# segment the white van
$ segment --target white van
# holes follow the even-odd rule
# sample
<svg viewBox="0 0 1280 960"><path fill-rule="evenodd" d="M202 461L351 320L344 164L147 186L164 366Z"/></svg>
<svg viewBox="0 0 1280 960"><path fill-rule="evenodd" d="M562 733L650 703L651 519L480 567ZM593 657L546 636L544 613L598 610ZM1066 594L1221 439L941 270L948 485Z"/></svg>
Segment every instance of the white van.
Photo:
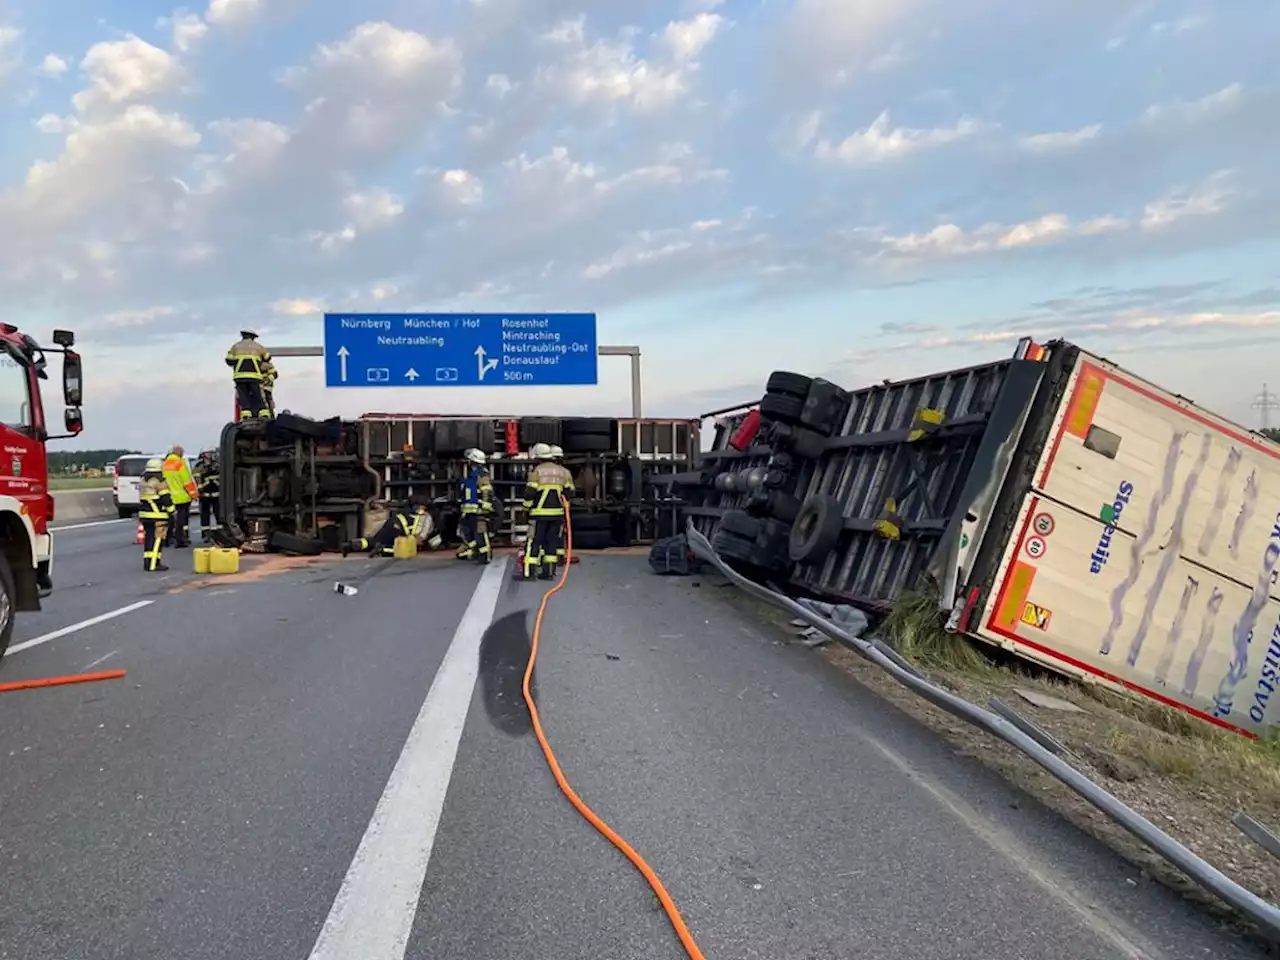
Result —
<svg viewBox="0 0 1280 960"><path fill-rule="evenodd" d="M142 475L146 464L153 457L146 455L127 455L119 458L114 464L113 483L113 499L120 518L127 518L137 513L140 505L139 488Z"/></svg>

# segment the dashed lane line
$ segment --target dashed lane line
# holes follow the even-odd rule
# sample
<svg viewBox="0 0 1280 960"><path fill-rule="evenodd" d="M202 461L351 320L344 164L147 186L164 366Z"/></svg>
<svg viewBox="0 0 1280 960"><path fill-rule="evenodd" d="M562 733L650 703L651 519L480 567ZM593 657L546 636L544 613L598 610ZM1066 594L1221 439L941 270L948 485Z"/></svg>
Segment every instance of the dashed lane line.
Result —
<svg viewBox="0 0 1280 960"><path fill-rule="evenodd" d="M12 645L5 653L6 657L42 644L46 643L127 614L153 604L154 600L143 600L59 629L35 638Z"/></svg>

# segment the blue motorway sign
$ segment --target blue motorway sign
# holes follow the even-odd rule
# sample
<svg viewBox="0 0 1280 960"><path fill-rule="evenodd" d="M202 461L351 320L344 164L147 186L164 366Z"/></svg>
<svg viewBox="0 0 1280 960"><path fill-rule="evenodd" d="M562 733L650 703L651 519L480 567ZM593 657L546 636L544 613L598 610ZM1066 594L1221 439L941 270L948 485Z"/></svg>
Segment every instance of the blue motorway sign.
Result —
<svg viewBox="0 0 1280 960"><path fill-rule="evenodd" d="M325 357L327 387L441 387L594 385L598 383L597 324L596 314L487 314L471 313L339 314L325 314Z"/></svg>

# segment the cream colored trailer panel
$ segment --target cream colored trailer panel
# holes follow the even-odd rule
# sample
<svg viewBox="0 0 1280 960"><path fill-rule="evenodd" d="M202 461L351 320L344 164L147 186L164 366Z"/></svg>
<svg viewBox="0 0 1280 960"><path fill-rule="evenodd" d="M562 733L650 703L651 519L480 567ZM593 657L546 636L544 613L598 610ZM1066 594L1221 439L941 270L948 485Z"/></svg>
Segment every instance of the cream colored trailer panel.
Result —
<svg viewBox="0 0 1280 960"><path fill-rule="evenodd" d="M977 635L1064 671L1108 683L1187 710L1226 727L1256 734L1280 721L1280 594L1276 586L1280 544L1280 448L1098 358L1080 354L1034 476L1034 487L1025 497L982 616Z"/></svg>

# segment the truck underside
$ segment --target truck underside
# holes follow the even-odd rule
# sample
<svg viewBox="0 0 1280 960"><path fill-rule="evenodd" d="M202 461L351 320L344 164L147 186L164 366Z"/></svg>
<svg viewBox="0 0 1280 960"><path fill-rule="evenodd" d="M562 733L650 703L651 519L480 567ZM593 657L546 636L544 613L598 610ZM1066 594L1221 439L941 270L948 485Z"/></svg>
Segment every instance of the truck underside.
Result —
<svg viewBox="0 0 1280 960"><path fill-rule="evenodd" d="M312 554L338 550L343 541L371 534L384 521L389 504L427 498L436 529L448 543L456 538L462 480L468 468L462 453L472 446L488 453L499 515L492 534L498 544L522 540L526 529L520 505L531 464L525 452L537 441L564 447L564 464L574 475L579 495L574 502L575 543L582 550L644 543L673 532L680 521L664 478L696 464L699 448L698 421L681 420L529 417L492 418L373 414L354 420L314 420L285 412L271 421L250 420L227 425L220 443L221 490L217 541L249 551Z"/></svg>

